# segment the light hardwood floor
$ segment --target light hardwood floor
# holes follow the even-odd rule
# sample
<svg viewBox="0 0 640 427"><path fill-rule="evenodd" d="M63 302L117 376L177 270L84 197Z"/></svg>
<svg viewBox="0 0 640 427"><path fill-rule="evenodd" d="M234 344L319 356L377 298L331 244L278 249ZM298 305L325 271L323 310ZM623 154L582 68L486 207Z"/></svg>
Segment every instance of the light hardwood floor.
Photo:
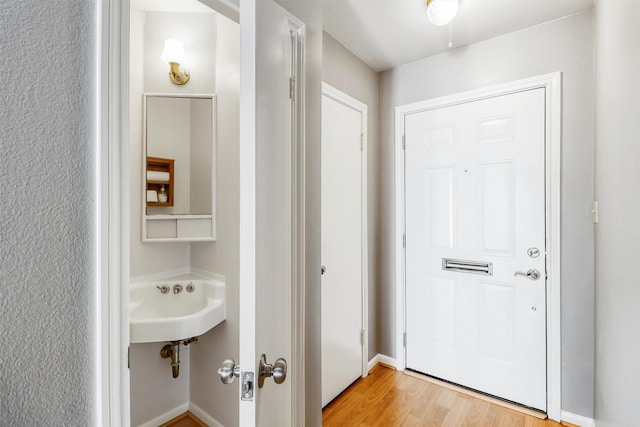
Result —
<svg viewBox="0 0 640 427"><path fill-rule="evenodd" d="M544 427L561 426L561 424L548 420L543 420L508 409L402 373L378 364L365 379L360 379L328 405L323 411L323 427L406 426L505 427Z"/></svg>
<svg viewBox="0 0 640 427"><path fill-rule="evenodd" d="M190 412L188 411L158 427L208 427L207 425Z"/></svg>

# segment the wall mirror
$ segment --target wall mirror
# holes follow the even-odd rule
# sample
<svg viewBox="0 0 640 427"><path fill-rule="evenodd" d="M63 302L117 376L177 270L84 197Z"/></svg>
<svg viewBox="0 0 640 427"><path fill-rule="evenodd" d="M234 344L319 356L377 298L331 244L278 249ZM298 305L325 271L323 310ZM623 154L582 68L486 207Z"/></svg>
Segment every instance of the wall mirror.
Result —
<svg viewBox="0 0 640 427"><path fill-rule="evenodd" d="M215 240L215 106L215 95L175 94L148 94L144 94L143 164L143 210L143 241L206 241Z"/></svg>

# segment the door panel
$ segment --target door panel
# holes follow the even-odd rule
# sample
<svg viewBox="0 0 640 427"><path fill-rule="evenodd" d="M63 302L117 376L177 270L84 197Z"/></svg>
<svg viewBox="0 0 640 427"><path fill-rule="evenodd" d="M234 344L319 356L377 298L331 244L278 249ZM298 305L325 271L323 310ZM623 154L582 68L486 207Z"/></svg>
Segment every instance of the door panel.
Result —
<svg viewBox="0 0 640 427"><path fill-rule="evenodd" d="M264 353L268 363L273 364L278 357L291 361L292 336L292 261L293 255L292 108L288 93L292 66L291 60L292 44L289 16L283 8L271 0L241 2L241 53L242 57L240 159L240 355L240 384L247 373L254 373L253 398L240 401L240 426L292 426L292 385L294 381L290 365L284 383L276 384L272 378L266 378L263 387L259 387L259 358ZM246 393L240 386L240 397L244 398Z"/></svg>
<svg viewBox="0 0 640 427"><path fill-rule="evenodd" d="M362 113L324 94L322 101L322 167L321 250L322 264L327 267L322 279L321 335L322 351L322 406L324 407L362 374L362 346L360 333L363 328L362 319L362 170L361 156Z"/></svg>
<svg viewBox="0 0 640 427"><path fill-rule="evenodd" d="M256 175L256 357L265 354L269 364L281 357L291 362L292 276L292 149L291 104L289 97L289 82L291 66L291 50L290 27L286 10L270 0L261 1L257 2L256 94L257 100ZM293 381L290 375L283 384L278 385L270 379L265 380L263 389L257 389L256 397L257 411L256 426L291 426L291 385Z"/></svg>
<svg viewBox="0 0 640 427"><path fill-rule="evenodd" d="M405 121L406 211L406 294L407 336L406 363L409 368L535 408L546 410L545 257L531 258L526 254L529 247L545 248L544 104L544 88L476 101L464 103L408 115ZM493 269L492 275L482 275L443 270L443 258L489 262ZM514 275L516 271L525 271L536 268L543 275L538 281Z"/></svg>

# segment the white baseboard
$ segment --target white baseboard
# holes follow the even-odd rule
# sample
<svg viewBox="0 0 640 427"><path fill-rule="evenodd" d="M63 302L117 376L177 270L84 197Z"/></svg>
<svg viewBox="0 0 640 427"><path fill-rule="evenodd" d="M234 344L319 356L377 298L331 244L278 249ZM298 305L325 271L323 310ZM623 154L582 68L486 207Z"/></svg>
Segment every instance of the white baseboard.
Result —
<svg viewBox="0 0 640 427"><path fill-rule="evenodd" d="M191 402L189 404L189 411L206 424L210 427L224 427L223 425L202 409L198 406Z"/></svg>
<svg viewBox="0 0 640 427"><path fill-rule="evenodd" d="M210 427L224 427L223 425L198 406L191 402L187 402L151 420L139 425L138 427L156 427L167 422L176 417L188 411L189 411L198 418Z"/></svg>
<svg viewBox="0 0 640 427"><path fill-rule="evenodd" d="M597 427L594 419L579 415L566 411L561 411L561 420L582 427Z"/></svg>
<svg viewBox="0 0 640 427"><path fill-rule="evenodd" d="M380 354L376 354L368 363L368 370L370 371L373 367L379 363L382 363L387 365L392 366L397 368L396 360L395 359L385 355Z"/></svg>
<svg viewBox="0 0 640 427"><path fill-rule="evenodd" d="M139 425L138 427L156 427L180 415L189 410L189 403L185 403L151 420Z"/></svg>

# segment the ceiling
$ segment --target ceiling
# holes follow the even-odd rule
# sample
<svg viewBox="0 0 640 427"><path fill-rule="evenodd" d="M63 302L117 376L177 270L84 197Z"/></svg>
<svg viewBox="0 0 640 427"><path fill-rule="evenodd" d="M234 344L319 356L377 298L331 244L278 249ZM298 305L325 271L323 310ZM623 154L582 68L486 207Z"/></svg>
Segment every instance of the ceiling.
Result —
<svg viewBox="0 0 640 427"><path fill-rule="evenodd" d="M428 21L426 11L426 0L285 0L304 3L322 3L324 11L324 30L331 35L376 71L381 71L449 50L449 26L437 27ZM459 11L452 24L452 35L453 49L499 36L560 18L587 11L592 9L595 0L459 0ZM204 3L215 8L237 8L239 0L132 0L133 6L146 10L197 12L211 11Z"/></svg>
<svg viewBox="0 0 640 427"><path fill-rule="evenodd" d="M321 0L324 4L324 29L377 72L405 63L447 51L449 32L448 26L436 27L428 21L426 13L426 0ZM459 11L453 21L452 34L453 48L467 45L560 18L590 10L593 6L594 0L459 0Z"/></svg>

